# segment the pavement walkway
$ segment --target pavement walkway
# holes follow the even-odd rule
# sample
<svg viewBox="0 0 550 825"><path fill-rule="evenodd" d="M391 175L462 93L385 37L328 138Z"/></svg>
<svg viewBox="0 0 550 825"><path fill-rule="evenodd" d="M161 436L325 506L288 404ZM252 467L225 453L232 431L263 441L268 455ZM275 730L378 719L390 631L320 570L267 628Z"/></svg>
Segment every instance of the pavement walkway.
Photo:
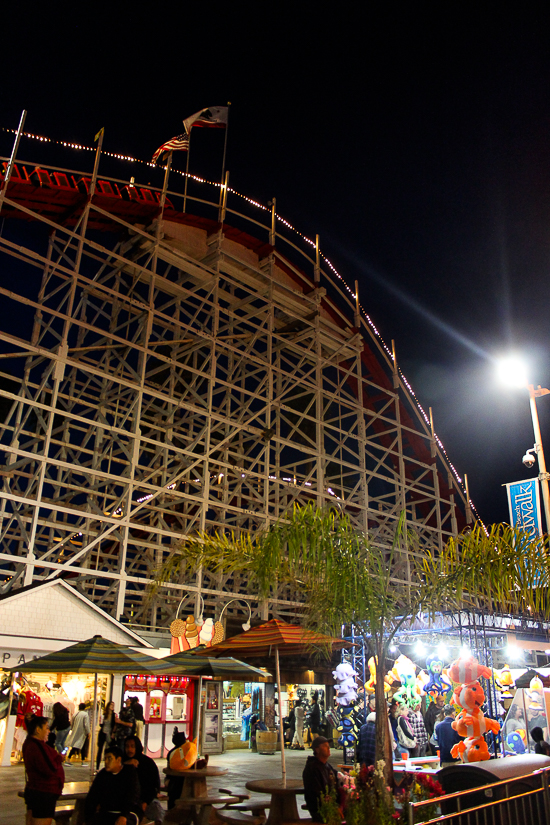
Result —
<svg viewBox="0 0 550 825"><path fill-rule="evenodd" d="M209 779L209 783L214 789L223 788L245 793L246 782L253 779L268 778L281 778L281 764L280 753L265 755L239 749L229 751L224 754L210 756L209 764L227 768L229 773L216 779ZM18 791L23 789L25 782L23 763L9 767L0 767L0 825L25 825L25 802L17 796ZM300 780L307 756L312 754L311 750L299 751L286 750L287 778ZM68 764L65 769L66 781L81 781L88 778L89 766L75 766ZM331 762L334 766L341 761L342 751L333 751ZM304 800L302 796L297 796L297 803L302 818L309 816L306 811L302 811L300 807ZM166 759L160 760L156 762L163 778L162 770L166 765ZM255 795L259 799L266 799L266 795Z"/></svg>

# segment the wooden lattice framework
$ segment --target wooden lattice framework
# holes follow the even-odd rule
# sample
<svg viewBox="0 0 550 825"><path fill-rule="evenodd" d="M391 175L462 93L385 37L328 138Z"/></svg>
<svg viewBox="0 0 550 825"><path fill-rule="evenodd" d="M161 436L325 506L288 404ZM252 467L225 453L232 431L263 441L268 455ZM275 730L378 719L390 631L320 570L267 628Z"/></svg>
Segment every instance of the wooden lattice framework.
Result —
<svg viewBox="0 0 550 825"><path fill-rule="evenodd" d="M154 571L184 538L198 530L259 531L298 501L337 502L358 526L382 542L389 540L402 510L423 544L437 548L469 518L464 492L391 357L349 293L316 253L289 233L273 212L264 223L236 211L188 198L185 214L178 192L170 192L160 224L157 190L99 178L92 199L86 174L26 164L15 168L3 207L4 230L0 240L0 401L0 566L13 587L59 573L70 576L88 596L119 619L144 627L166 627L184 595L204 599L208 616L237 595L249 601L254 615L292 617L299 608L299 592L275 586L272 600L260 604L238 576L213 576L203 569L187 582L170 582L151 603L145 596ZM393 571L396 578L407 580L407 558L404 553Z"/></svg>

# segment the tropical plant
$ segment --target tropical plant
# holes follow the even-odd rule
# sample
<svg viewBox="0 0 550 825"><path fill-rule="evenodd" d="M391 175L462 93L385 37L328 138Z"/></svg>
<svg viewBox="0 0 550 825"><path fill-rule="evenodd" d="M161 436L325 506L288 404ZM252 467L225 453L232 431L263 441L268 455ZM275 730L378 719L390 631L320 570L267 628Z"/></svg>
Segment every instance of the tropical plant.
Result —
<svg viewBox="0 0 550 825"><path fill-rule="evenodd" d="M264 532L256 535L204 534L186 538L181 548L158 573L155 588L177 575L181 579L202 565L213 572L241 572L247 574L250 588L257 590L259 598L267 598L277 583L285 582L299 587L303 603L302 624L329 635L340 635L342 625L354 625L357 632L364 638L382 667L377 667L375 693L377 707L385 708L384 665L395 634L420 613L433 617L436 611L453 610L467 605L492 611L546 613L548 608L546 595L550 574L547 539L532 541L522 532L505 525L496 525L488 531L480 524L452 539L440 550L424 547L415 533L405 529L405 517L401 515L390 543L377 542L354 528L348 516L332 506L323 510L310 503L295 508ZM381 713L376 715L376 761L383 760L385 774L381 787L391 784L392 759L386 715ZM395 570L406 565L406 574L396 575Z"/></svg>

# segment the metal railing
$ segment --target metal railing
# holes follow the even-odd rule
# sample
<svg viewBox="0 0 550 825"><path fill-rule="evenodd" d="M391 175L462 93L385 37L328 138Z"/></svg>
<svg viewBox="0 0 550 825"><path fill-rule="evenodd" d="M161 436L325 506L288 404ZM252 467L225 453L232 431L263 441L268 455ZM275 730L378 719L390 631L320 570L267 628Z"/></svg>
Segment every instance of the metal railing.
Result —
<svg viewBox="0 0 550 825"><path fill-rule="evenodd" d="M550 821L550 802L549 781L550 767L524 775L418 802L409 803L409 825L435 825L435 823L447 823L451 825L538 825ZM442 813L434 818L422 819L423 808L439 804ZM484 796L488 801L473 805L469 798L475 794Z"/></svg>

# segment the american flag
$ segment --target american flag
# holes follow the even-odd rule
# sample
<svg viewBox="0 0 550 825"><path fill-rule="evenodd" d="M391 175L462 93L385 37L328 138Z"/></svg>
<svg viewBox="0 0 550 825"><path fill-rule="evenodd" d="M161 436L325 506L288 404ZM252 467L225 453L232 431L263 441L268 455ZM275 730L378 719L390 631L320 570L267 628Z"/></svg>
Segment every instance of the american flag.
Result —
<svg viewBox="0 0 550 825"><path fill-rule="evenodd" d="M152 163L156 163L163 152L172 151L188 151L189 147L189 139L188 135L184 133L172 138L159 147L154 154L152 159Z"/></svg>

